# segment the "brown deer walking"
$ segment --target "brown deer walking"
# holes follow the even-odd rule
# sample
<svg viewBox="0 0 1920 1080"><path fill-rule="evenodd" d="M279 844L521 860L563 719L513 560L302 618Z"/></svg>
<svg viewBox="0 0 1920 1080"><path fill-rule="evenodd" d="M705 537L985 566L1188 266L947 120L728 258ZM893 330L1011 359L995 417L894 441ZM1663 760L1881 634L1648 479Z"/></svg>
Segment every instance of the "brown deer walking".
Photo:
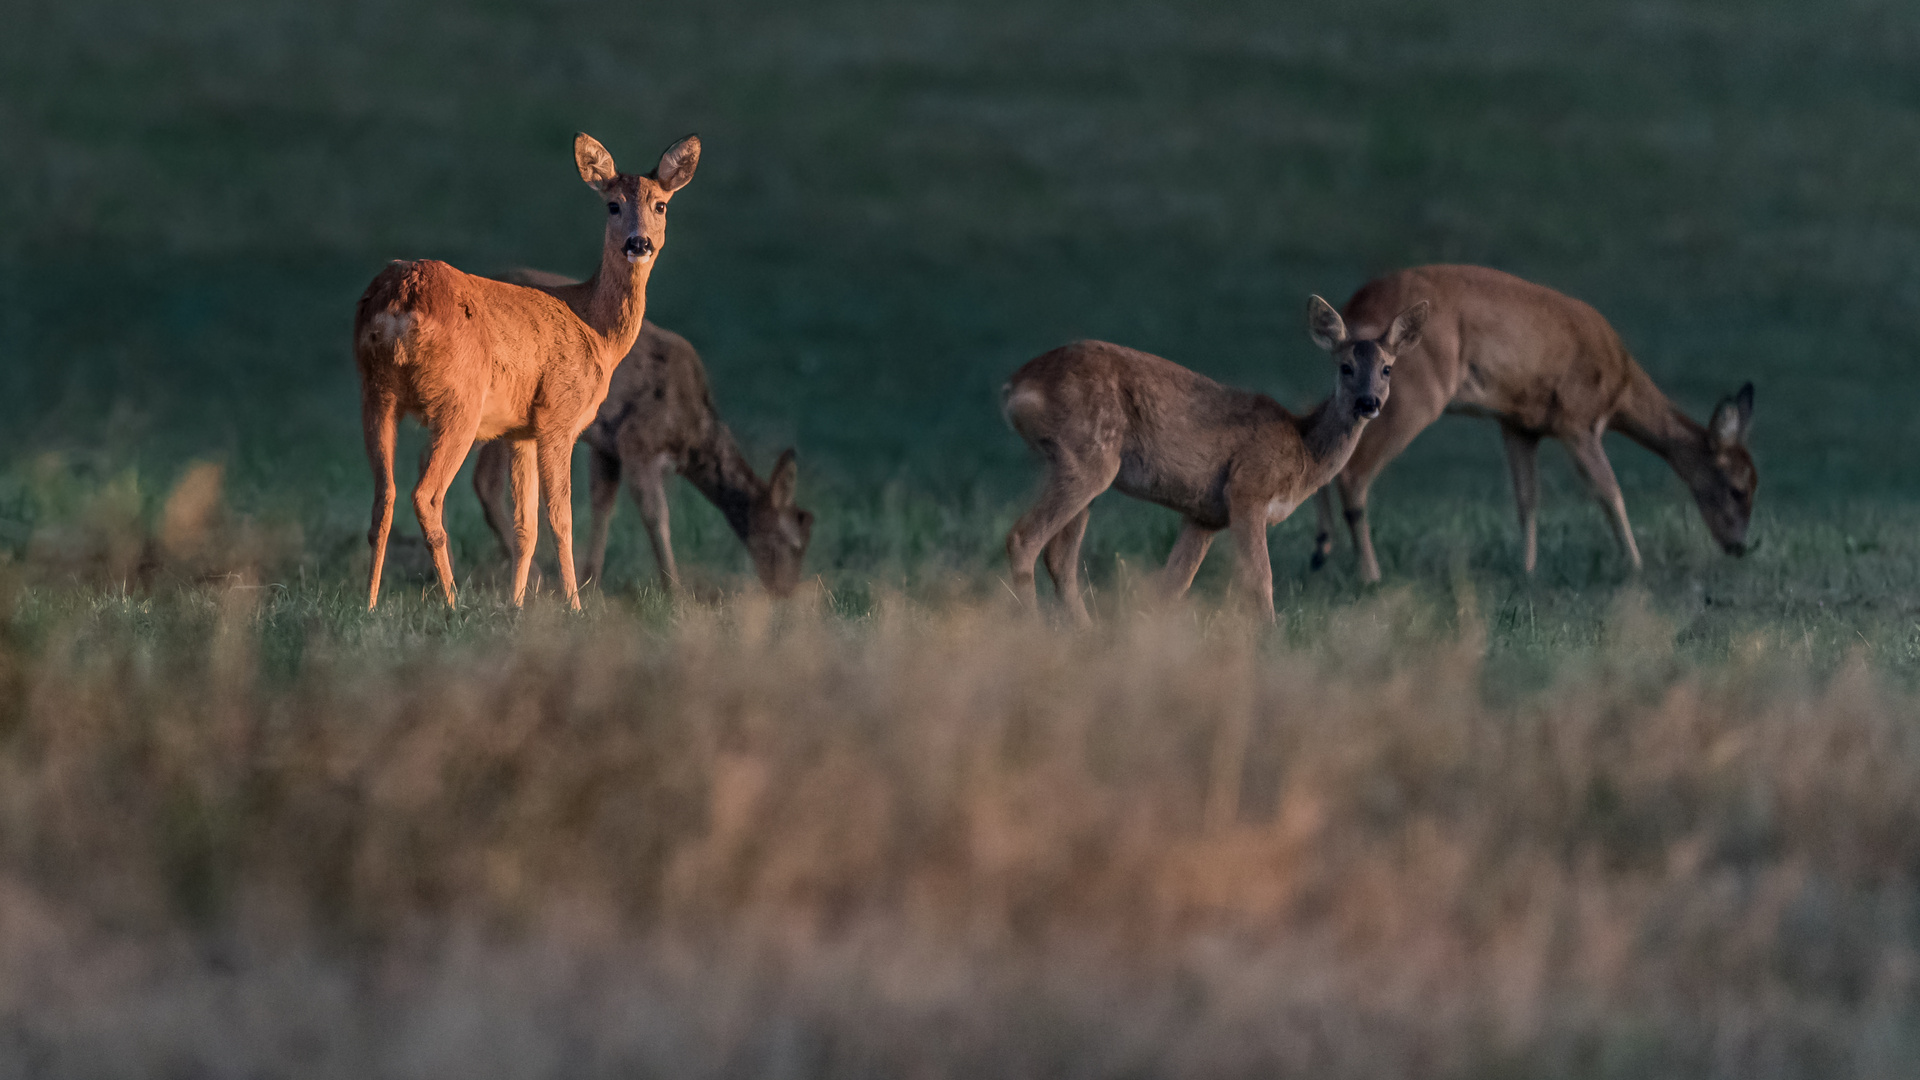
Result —
<svg viewBox="0 0 1920 1080"><path fill-rule="evenodd" d="M1543 436L1563 441L1634 571L1642 566L1620 489L1602 445L1604 431L1615 429L1664 458L1690 489L1712 535L1728 554L1743 555L1758 477L1746 443L1754 406L1751 382L1720 402L1703 428L1672 404L1633 359L1609 323L1590 305L1500 271L1473 266L1441 265L1406 270L1369 282L1348 301L1344 317L1357 334L1381 325L1412 296L1431 300L1435 312L1419 344L1400 358L1392 400L1365 432L1336 480L1364 581L1381 579L1367 518L1368 490L1380 471L1443 412L1490 417L1500 423L1516 499L1527 574L1536 565L1537 447ZM1331 491L1319 492L1319 524L1312 565L1319 568L1331 552L1333 515Z"/></svg>
<svg viewBox="0 0 1920 1080"><path fill-rule="evenodd" d="M646 283L664 243L666 203L692 177L701 151L698 137L689 136L670 146L649 175L621 174L602 144L582 133L575 140L575 159L582 179L605 199L608 213L600 266L589 282L547 291L470 275L439 261L394 261L375 278L358 304L354 333L355 353L362 380L363 424L375 482L368 609L376 606L395 499L393 460L398 417L418 415L432 435L413 502L448 605L455 605L456 590L442 517L446 492L475 439L509 439L519 546L512 603L522 604L536 535L536 490L544 494L549 522L557 540L562 581L570 606L579 607L571 544L571 455L574 441L596 414L616 366L634 344L644 316Z"/></svg>
<svg viewBox="0 0 1920 1080"><path fill-rule="evenodd" d="M666 484L671 472L685 477L719 510L747 548L763 586L775 597L789 596L796 588L813 521L812 513L793 504L797 469L793 450L784 451L766 480L755 474L728 428L718 417L702 361L693 346L682 337L649 321L643 323L632 349L614 372L607 396L580 438L590 448L592 520L584 581L599 581L603 570L610 523L623 476L645 523L663 585L677 590L679 580L671 543ZM510 463L507 447L497 442L482 445L472 479L488 520L510 561L518 562L518 547L508 523L506 492ZM516 270L504 276L515 283L546 289L570 287L570 279L538 271Z"/></svg>
<svg viewBox="0 0 1920 1080"><path fill-rule="evenodd" d="M1185 594L1217 532L1231 528L1235 542L1237 581L1263 617L1273 618L1272 579L1266 540L1268 526L1282 520L1342 468L1367 423L1386 404L1396 356L1418 343L1429 306L1412 302L1374 336L1352 335L1339 313L1315 295L1307 311L1311 335L1339 364L1333 394L1309 414L1296 417L1267 396L1230 388L1156 356L1102 342L1075 342L1044 354L1017 370L1002 392L1008 422L1048 463L1046 486L1039 500L1015 525L1006 540L1015 593L1029 609L1036 605L1034 567L1042 551L1061 600L1078 623L1090 622L1078 585L1079 553L1093 499L1109 487L1180 512L1186 520L1162 573L1161 586L1169 597Z"/></svg>

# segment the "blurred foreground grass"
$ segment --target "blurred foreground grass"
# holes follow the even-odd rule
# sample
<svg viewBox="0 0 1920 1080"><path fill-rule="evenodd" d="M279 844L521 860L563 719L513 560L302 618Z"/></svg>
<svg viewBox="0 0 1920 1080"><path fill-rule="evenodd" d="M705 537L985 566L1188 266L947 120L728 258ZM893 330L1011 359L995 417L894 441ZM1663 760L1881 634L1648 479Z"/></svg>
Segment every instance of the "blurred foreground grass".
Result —
<svg viewBox="0 0 1920 1080"><path fill-rule="evenodd" d="M1397 594L1339 608L1305 645L1204 612L1114 612L1097 632L1066 634L981 603L880 600L861 618L746 599L645 613L605 607L581 620L537 606L506 632L398 651L312 624L297 660L265 672L270 591L161 584L138 604L59 616L0 639L0 1069L17 1075L590 1076L1903 1077L1920 1047L1920 755L1915 698L1856 659L1819 675L1796 650L1756 640L1714 664L1683 662L1672 626L1628 592L1540 686L1489 690L1485 620Z"/></svg>

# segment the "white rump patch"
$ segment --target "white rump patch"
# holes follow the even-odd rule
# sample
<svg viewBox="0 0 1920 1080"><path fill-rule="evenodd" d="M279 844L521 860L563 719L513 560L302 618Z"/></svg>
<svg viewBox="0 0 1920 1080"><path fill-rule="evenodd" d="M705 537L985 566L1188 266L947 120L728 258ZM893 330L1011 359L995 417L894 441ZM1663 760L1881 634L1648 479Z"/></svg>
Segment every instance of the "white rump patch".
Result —
<svg viewBox="0 0 1920 1080"><path fill-rule="evenodd" d="M413 314L404 312L383 311L375 314L370 319L366 333L373 343L392 346L412 331L415 322Z"/></svg>
<svg viewBox="0 0 1920 1080"><path fill-rule="evenodd" d="M1045 403L1045 397L1038 389L1030 386L1022 386L1007 393L1003 404L1003 415L1010 425L1014 423L1014 418L1017 414L1031 411L1043 407Z"/></svg>

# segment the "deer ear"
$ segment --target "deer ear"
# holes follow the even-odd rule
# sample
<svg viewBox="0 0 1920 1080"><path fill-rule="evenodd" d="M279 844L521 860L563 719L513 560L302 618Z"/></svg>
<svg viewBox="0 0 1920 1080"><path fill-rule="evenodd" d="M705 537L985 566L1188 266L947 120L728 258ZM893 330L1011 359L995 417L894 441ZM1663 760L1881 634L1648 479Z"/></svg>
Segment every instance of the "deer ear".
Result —
<svg viewBox="0 0 1920 1080"><path fill-rule="evenodd" d="M797 478L797 463L794 449L789 448L780 455L769 477L769 502L776 507L792 506Z"/></svg>
<svg viewBox="0 0 1920 1080"><path fill-rule="evenodd" d="M804 550L808 543L814 518L811 512L797 508L792 515L781 515L781 530L790 545L794 548Z"/></svg>
<svg viewBox="0 0 1920 1080"><path fill-rule="evenodd" d="M1755 391L1751 383L1746 383L1736 394L1722 400L1713 412L1708 425L1710 437L1716 446L1724 447L1744 444L1751 424Z"/></svg>
<svg viewBox="0 0 1920 1080"><path fill-rule="evenodd" d="M1399 314L1391 324L1383 340L1383 346L1386 351L1396 356L1418 344L1432 306L1428 301L1422 300Z"/></svg>
<svg viewBox="0 0 1920 1080"><path fill-rule="evenodd" d="M585 132L576 134L574 149L576 163L583 181L596 190L600 190L617 175L613 158L603 145Z"/></svg>
<svg viewBox="0 0 1920 1080"><path fill-rule="evenodd" d="M701 142L697 135L690 134L672 145L663 153L653 172L653 178L670 193L684 186L691 179L699 160L701 149Z"/></svg>
<svg viewBox="0 0 1920 1080"><path fill-rule="evenodd" d="M1340 314L1326 301L1317 294L1311 296L1308 305L1309 332L1316 344L1325 351L1332 352L1345 343L1348 337L1347 328Z"/></svg>

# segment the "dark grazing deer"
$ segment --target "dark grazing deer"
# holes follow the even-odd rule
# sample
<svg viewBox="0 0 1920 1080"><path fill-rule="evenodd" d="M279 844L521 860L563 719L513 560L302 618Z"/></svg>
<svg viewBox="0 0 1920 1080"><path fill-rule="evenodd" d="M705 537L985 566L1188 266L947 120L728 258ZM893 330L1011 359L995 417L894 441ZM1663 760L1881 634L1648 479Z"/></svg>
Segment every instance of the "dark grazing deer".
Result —
<svg viewBox="0 0 1920 1080"><path fill-rule="evenodd" d="M1730 554L1743 555L1759 477L1746 444L1755 399L1751 382L1721 401L1704 427L1675 406L1631 357L1615 330L1594 308L1574 298L1493 269L1442 264L1400 271L1366 284L1345 306L1345 320L1358 334L1383 325L1413 296L1433 303L1427 333L1399 358L1393 397L1363 435L1336 480L1364 581L1381 578L1367 517L1368 490L1380 471L1443 412L1489 417L1500 423L1516 499L1527 574L1536 564L1537 448L1543 436L1562 440L1634 571L1642 567L1621 492L1601 442L1606 430L1617 430L1663 457L1688 486L1714 539ZM1318 569L1331 551L1333 516L1331 492L1323 488L1319 500L1319 525L1312 565Z"/></svg>

